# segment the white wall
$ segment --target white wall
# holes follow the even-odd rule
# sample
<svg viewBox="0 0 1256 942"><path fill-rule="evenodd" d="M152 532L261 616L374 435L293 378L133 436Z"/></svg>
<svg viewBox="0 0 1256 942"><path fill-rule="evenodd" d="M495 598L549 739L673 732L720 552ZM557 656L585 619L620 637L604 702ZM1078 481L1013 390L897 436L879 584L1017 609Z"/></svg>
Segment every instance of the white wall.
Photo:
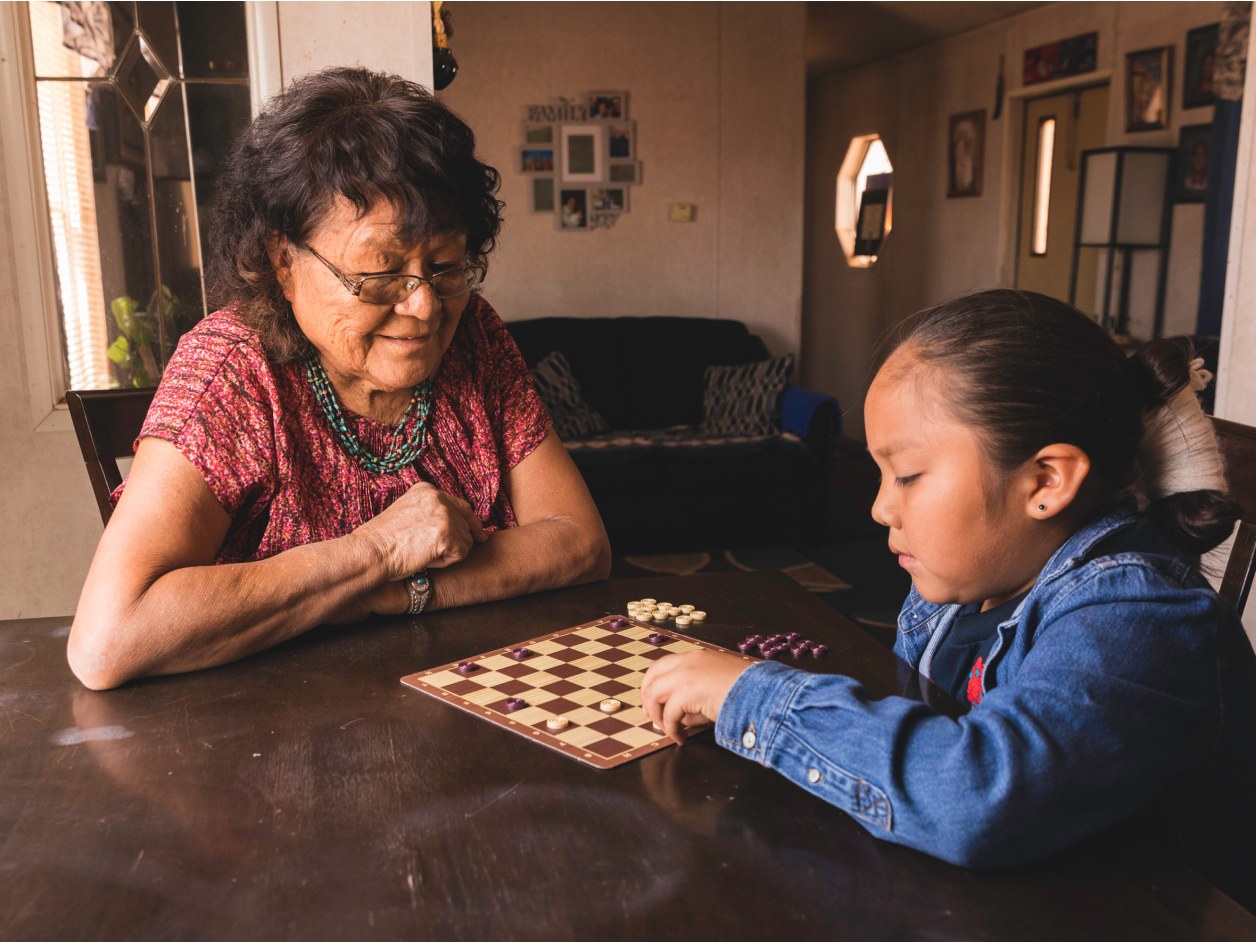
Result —
<svg viewBox="0 0 1256 942"><path fill-rule="evenodd" d="M1218 416L1247 425L1256 425L1256 372L1251 367L1256 361L1256 56L1256 31L1252 31L1249 50L1236 177L1218 375L1218 388L1215 412ZM1256 610L1251 623L1256 628Z"/></svg>
<svg viewBox="0 0 1256 942"><path fill-rule="evenodd" d="M432 83L431 2L338 2L318 3L285 1L278 3L281 81L286 85L295 76L333 66L364 66L380 71L392 72L431 88Z"/></svg>
<svg viewBox="0 0 1256 942"><path fill-rule="evenodd" d="M6 189L0 186L0 619L71 614L103 527L75 438L72 431L34 432L21 316L16 289L13 232ZM284 3L277 4L283 82L305 71L336 64L358 64L390 70L431 86L430 4L426 2L388 3ZM7 28L9 17L0 17L0 28ZM0 171L5 163L0 151Z"/></svg>
<svg viewBox="0 0 1256 942"><path fill-rule="evenodd" d="M847 434L863 437L862 406L875 339L908 314L959 294L1010 282L1009 235L1015 236L1017 190L1013 172L1020 159L1021 133L1009 102L1000 121L991 121L1000 54L1005 57L1008 92L1019 90L1023 50L1094 30L1099 32L1097 71L1111 71L1108 145L1176 146L1179 126L1211 122L1211 106L1183 112L1180 107L1186 31L1221 20L1220 2L1056 3L900 56L817 80L809 93L806 246L804 277L803 381L838 398L845 410ZM881 133L895 168L894 229L875 268L867 270L847 268L833 226L836 176L851 137L873 132ZM1127 135L1123 118L1125 53L1170 43L1176 46L1169 129ZM1165 318L1165 329L1193 332L1198 295L1203 217L1203 205L1175 206ZM946 141L949 115L982 108L988 109L983 196L963 199L946 199Z"/></svg>
<svg viewBox="0 0 1256 942"><path fill-rule="evenodd" d="M671 315L732 318L745 321L777 353L800 349L806 7L801 3L482 3L456 3L452 47L461 67L456 80L441 96L475 129L482 158L501 170L506 219L498 252L492 262L485 294L505 320L553 316L626 316ZM524 106L598 89L627 89L644 181L631 191L631 209L612 230L556 232L552 216L528 213L525 176L514 169ZM697 222L682 224L667 220L668 203L697 203Z"/></svg>

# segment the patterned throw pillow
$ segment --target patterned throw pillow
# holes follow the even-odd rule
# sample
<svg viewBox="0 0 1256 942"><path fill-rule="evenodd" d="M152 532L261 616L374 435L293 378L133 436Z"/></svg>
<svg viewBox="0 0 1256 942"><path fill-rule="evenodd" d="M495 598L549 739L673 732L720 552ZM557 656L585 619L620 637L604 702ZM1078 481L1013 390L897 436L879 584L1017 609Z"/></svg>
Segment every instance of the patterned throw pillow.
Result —
<svg viewBox="0 0 1256 942"><path fill-rule="evenodd" d="M739 366L711 366L704 371L704 419L701 430L704 435L765 435L780 432L781 399L793 368L794 355L788 354L781 357Z"/></svg>
<svg viewBox="0 0 1256 942"><path fill-rule="evenodd" d="M532 367L531 374L535 387L553 422L555 432L561 440L568 440L609 431L609 426L603 416L589 405L583 398L579 384L562 352L554 351Z"/></svg>

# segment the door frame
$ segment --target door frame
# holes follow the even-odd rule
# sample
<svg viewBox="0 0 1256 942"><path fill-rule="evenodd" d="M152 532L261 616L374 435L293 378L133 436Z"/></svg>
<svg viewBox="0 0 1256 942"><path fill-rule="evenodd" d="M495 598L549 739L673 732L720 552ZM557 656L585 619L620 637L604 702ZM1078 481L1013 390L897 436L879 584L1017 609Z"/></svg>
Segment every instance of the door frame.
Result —
<svg viewBox="0 0 1256 942"><path fill-rule="evenodd" d="M1114 99L1111 93L1114 70L1107 69L1009 90L1005 94L1000 200L1002 207L999 224L999 283L1010 287L1016 285L1021 222L1021 196L1023 180L1024 149L1027 145L1025 130L1025 111L1028 101L1105 85L1110 88L1108 123L1109 130Z"/></svg>

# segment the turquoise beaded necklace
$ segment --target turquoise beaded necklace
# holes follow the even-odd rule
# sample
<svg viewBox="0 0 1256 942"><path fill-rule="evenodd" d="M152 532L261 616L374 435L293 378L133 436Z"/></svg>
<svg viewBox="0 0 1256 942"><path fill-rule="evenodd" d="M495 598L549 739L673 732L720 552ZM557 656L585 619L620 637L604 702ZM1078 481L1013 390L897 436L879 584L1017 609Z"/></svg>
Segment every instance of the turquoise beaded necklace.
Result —
<svg viewBox="0 0 1256 942"><path fill-rule="evenodd" d="M431 379L425 380L416 386L408 409L400 424L396 428L399 434L417 411L418 416L413 433L406 440L399 436L385 457L378 458L368 452L360 443L355 433L350 430L342 408L334 393L331 383L315 351L311 351L306 357L305 370L317 400L341 447L367 471L377 474L393 474L412 464L422 453L426 444L428 418L431 402Z"/></svg>

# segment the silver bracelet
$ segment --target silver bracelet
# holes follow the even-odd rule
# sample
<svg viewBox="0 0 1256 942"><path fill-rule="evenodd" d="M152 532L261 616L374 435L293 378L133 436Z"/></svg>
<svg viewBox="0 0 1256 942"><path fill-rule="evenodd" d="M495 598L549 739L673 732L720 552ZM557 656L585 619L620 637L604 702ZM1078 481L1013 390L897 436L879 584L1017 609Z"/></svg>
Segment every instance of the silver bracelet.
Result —
<svg viewBox="0 0 1256 942"><path fill-rule="evenodd" d="M410 599L410 604L406 614L412 616L422 613L428 605L432 595L432 584L426 568L407 578L405 583Z"/></svg>

